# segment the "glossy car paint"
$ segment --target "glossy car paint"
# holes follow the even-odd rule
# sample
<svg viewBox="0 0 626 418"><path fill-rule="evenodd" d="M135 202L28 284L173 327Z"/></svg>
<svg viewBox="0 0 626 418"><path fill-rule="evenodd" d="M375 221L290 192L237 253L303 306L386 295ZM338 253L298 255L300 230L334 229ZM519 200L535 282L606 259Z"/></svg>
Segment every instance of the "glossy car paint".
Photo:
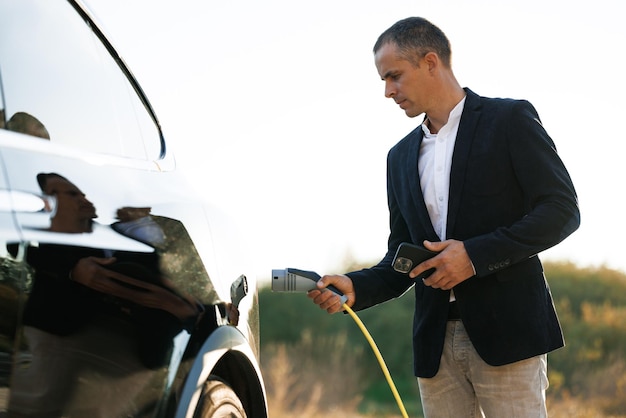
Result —
<svg viewBox="0 0 626 418"><path fill-rule="evenodd" d="M234 224L226 215L197 197L198 193L188 187L177 171L174 158L168 151L158 121L135 79L81 4L72 1L0 0L0 221L0 416L121 416L193 416L204 382L215 378L225 382L241 401L248 417L267 417L267 407L258 361L258 313L255 281ZM244 275L249 291L235 306L231 298L231 284Z"/></svg>

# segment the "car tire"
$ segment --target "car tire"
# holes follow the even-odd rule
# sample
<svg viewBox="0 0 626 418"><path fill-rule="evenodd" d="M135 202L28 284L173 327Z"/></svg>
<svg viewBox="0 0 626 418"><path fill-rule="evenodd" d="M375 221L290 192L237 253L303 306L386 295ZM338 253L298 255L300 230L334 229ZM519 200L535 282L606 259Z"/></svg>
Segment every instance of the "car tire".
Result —
<svg viewBox="0 0 626 418"><path fill-rule="evenodd" d="M225 382L217 377L211 376L204 386L198 405L194 414L194 418L246 418L247 416L241 401L232 388Z"/></svg>

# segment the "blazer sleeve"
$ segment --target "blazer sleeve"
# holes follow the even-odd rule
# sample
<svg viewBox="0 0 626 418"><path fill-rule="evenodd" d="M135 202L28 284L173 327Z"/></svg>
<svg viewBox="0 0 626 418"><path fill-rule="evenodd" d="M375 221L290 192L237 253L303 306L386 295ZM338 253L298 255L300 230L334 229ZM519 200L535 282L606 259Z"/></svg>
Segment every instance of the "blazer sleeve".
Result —
<svg viewBox="0 0 626 418"><path fill-rule="evenodd" d="M558 155L554 143L545 130L534 107L528 101L512 101L504 115L499 113L500 120L494 128L493 141L504 141L504 145L489 143L485 146L499 149L498 153L488 154L492 164L501 161L511 161L504 165L511 171L501 176L509 182L493 205L487 204L472 209L475 217L478 210L483 214L479 221L484 229L480 234L473 234L463 231L465 247L479 277L484 276L529 258L559 243L577 229L580 223L580 215L575 189L564 164ZM497 171L489 175L496 176L500 175ZM496 210L491 211L491 206L498 206ZM473 193L470 183L468 193ZM473 196L473 202L481 200ZM485 168L486 174L491 171ZM466 200L472 197L465 195Z"/></svg>
<svg viewBox="0 0 626 418"><path fill-rule="evenodd" d="M414 237L417 226L421 224L417 219L411 218L407 219L407 211L414 215L418 212L413 210L412 195L407 191L410 189L409 180L415 181L419 188L419 183L417 179L417 148L410 150L411 146L415 147L419 141L414 131L392 148L387 156L387 200L389 212L389 220L390 234L388 240L387 252L381 261L373 267L346 274L353 280L356 296L356 301L353 309L360 310L400 296L416 283L406 274L399 273L393 270L392 262L399 244L403 242L420 242L424 239L433 238L423 233L418 233L420 240ZM411 156L415 157L415 178L411 179L410 175L407 169ZM424 216L428 216L424 208ZM433 229L432 234L436 237Z"/></svg>

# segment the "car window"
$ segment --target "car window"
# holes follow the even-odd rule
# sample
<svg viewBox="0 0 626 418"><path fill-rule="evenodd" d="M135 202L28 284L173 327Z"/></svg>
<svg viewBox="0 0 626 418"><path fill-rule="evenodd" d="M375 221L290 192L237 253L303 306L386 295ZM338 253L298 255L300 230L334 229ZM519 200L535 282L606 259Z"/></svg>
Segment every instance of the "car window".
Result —
<svg viewBox="0 0 626 418"><path fill-rule="evenodd" d="M158 158L161 154L161 138L159 129L119 66L88 25L77 14L69 3L60 1L20 0L0 0L0 74L4 99L4 128L80 149L131 158L149 160Z"/></svg>

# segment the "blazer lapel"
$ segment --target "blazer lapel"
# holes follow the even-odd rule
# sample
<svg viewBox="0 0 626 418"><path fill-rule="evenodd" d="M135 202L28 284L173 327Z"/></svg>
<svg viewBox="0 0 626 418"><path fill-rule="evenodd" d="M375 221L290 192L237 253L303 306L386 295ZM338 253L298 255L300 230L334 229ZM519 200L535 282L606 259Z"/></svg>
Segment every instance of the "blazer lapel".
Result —
<svg viewBox="0 0 626 418"><path fill-rule="evenodd" d="M469 153L474 139L475 130L481 115L481 108L480 97L468 89L465 89L467 95L456 138L451 167L447 222L447 235L450 236L452 231L454 231L456 216L461 207L460 197L464 182Z"/></svg>
<svg viewBox="0 0 626 418"><path fill-rule="evenodd" d="M425 238L429 240L439 240L429 216L422 191L419 174L418 164L419 152L424 135L421 125L415 130L416 134L414 140L410 142L409 152L406 156L408 179L413 201L416 208L416 213L425 234Z"/></svg>

